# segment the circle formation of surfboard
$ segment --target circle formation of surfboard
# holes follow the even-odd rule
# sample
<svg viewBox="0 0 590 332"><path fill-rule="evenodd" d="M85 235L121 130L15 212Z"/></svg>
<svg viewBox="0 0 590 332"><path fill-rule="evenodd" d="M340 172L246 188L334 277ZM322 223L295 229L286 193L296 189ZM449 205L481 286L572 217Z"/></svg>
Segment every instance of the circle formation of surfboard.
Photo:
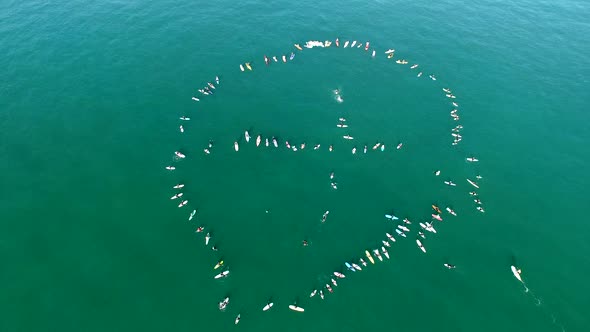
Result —
<svg viewBox="0 0 590 332"><path fill-rule="evenodd" d="M449 205L439 207L434 204L424 207L424 213L420 217L428 216L429 221L412 222L409 217L396 216L388 207L384 207L385 222L391 225L392 231L382 234L382 239L376 239L374 243L367 243L367 247L359 252L357 259L349 262L328 262L336 271L325 271L325 275L319 278L316 287L311 286L311 295L300 297L309 299L320 297L322 301L326 295L333 292L338 284L332 276L342 280L346 277L342 271L358 272L368 265L362 257L366 257L372 265L388 261L383 259L382 254L389 260L390 256L385 247L390 247L397 241L391 233L399 235L399 239L406 238L410 235L414 237L418 247L423 253L427 252L424 245L427 233L429 239L437 232L435 227L444 227L443 220L456 218L459 214ZM309 41L304 44L294 44L295 49L283 55L271 56L261 55L261 61L250 61L239 64L236 68L241 73L246 74L251 71L262 70L269 66L288 64L314 49L337 48L347 48L358 49L359 55L371 58L383 58L395 65L408 67L407 71L417 79L428 80L433 84L441 84L434 74L425 72L418 63L412 63L402 58L395 58L395 49L377 50L367 41L361 42L336 39L335 40L317 41ZM334 148L329 142L315 142L309 145L302 143L295 144L286 140L280 140L278 134L266 134L254 132L251 128L243 133L244 140L236 140L231 145L219 147L210 141L203 151L175 151L173 156L175 164L163 166L167 172L179 172L187 158L211 158L210 154L216 149L222 148L235 151L234 153L247 153L239 145L253 145L257 148L282 149L283 144L288 150L311 153L317 150L332 152ZM359 140L348 132L349 122L345 117L338 117L337 127L344 130L339 138L348 143L351 155L373 153L397 153L410 148L400 141L389 142L380 141L362 146L354 145ZM440 86L441 96L441 109L449 112L452 124L450 145L454 147L460 144L463 138L461 134L463 127L460 123L459 106L456 96L449 87ZM474 207L480 214L485 212L483 205L475 189L479 189L481 176L475 173L462 179L440 178L437 182L441 186L447 185L451 191L455 187L463 188L465 197L475 202ZM198 89L199 94L190 96L191 102L198 103L200 113L206 108L208 100L223 90L223 83L218 75ZM172 187L175 193L172 199L183 198L177 208L183 209L187 206L191 206L191 198L183 195L185 184L177 184ZM191 130L189 114L179 114L178 118L180 122L179 128L180 136ZM199 218L196 207L191 207L188 219L201 225L209 223ZM207 234L203 242L208 246L212 235L207 226L199 226L197 233ZM292 299L285 299L285 307L297 312L305 312L302 306L292 304ZM334 100L340 104L344 101L341 91L336 90L332 92ZM472 155L460 157L468 164L479 163L478 159ZM333 190L339 190L333 171L330 175L330 185ZM214 276L215 280L229 278L229 269ZM430 174L423 174L438 179L442 170L434 168ZM280 294L275 294L272 301L263 306L263 312L273 307L275 296L280 298ZM319 222L324 223L327 218L327 210ZM247 313L240 312L236 319L236 324L244 313L247 318ZM215 269L224 263L220 260ZM242 133L232 134L242 137ZM333 289L329 284L335 285Z"/></svg>

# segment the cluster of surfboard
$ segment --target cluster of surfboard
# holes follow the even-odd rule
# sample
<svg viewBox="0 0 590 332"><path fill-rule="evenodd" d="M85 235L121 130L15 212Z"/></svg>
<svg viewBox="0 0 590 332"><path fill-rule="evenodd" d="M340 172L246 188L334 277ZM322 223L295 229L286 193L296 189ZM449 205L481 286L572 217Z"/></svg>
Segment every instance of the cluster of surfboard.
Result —
<svg viewBox="0 0 590 332"><path fill-rule="evenodd" d="M387 238L381 241L383 245L381 248L365 251L365 255L371 264L375 264L374 256L381 262L384 256L389 259L389 254L386 248L397 240L390 234L386 233ZM308 41L301 47L299 43L294 45L297 50L302 52L304 48L310 49L317 47L325 48L333 46L340 47L340 41L337 37L334 42L330 41ZM363 49L374 57L376 56L376 49L369 52L370 42L344 41L342 48L352 48ZM281 62L286 63L294 59L295 53L291 52L289 56L285 55L268 57L264 54L263 59L267 66ZM453 107L450 115L454 121L459 121L458 106L455 95L447 88L442 88ZM215 76L215 84L209 82L202 88L197 91L204 96L209 96L214 94L219 83L219 77ZM344 266L351 272L361 271L363 266L368 265L361 257L357 262L345 262ZM412 224L406 217L402 224L396 225L395 232L400 236L405 238L410 230L407 225ZM460 131L463 127L458 125L452 129L453 145L457 145L462 139ZM427 237L419 230L416 243L420 250L426 254L426 249L422 241ZM431 233L437 233L432 222L419 223L422 229ZM239 65L241 72L251 71L254 69L253 62L247 62ZM300 144L290 144L287 140L285 143L289 149L296 151L305 147L305 143ZM184 115L179 117L183 124L179 126L180 133L184 133L185 129L183 125L186 121L190 121L190 117ZM265 139L265 146L273 145L278 148L278 143L275 137ZM188 156L180 151L175 151L174 155L176 162L184 159ZM230 272L226 269L213 277L218 280L227 277ZM229 296L218 303L221 310L225 310L229 303ZM291 304L288 309L298 312L304 312L304 309L296 304ZM341 118L337 125L340 129L349 127L345 119ZM390 49L384 52L389 60L394 57L395 50ZM380 149L385 151L385 143L376 143L372 150ZM261 309L266 312L273 307L274 303L270 301ZM400 219L390 213L385 216L388 220L394 221ZM343 272L333 272L336 279L345 278ZM479 190L479 184L468 178L468 183ZM204 244L208 245L212 235L207 231ZM396 63L402 65L409 64L406 59L397 59ZM441 212L432 215L435 220L442 221ZM183 198L183 192L177 192L171 199ZM515 277L522 282L520 271L516 274L514 266L512 267ZM467 157L467 162L472 163L480 161L474 157ZM189 216L189 221L195 217L197 210L193 209ZM256 147L262 143L262 138L259 134L256 140ZM333 292L333 288L327 283L324 288L329 292ZM347 133L343 138L350 141L355 139ZM182 207L188 205L188 200L183 200L178 207ZM251 138L247 130L244 135L247 143ZM185 184L176 184L173 189L182 189ZM330 281L333 286L338 286L337 281L331 277ZM209 155L212 144L211 141L205 152ZM455 212L447 206L447 211L452 215L456 216ZM239 146L237 140L234 144L235 151L239 151ZM223 261L219 261L215 268L216 269L224 265ZM176 166L166 166L167 170L174 171ZM419 68L418 64L413 64L408 68L413 69ZM240 320L241 314L238 314L235 320L236 325ZM193 96L192 101L201 102L200 98ZM196 232L203 232L204 227L200 226ZM457 186L451 181L447 181L449 186ZM324 298L323 290L319 290L320 297ZM430 73L431 80L436 81L436 77ZM402 148L402 142L397 145L398 150ZM317 294L318 290L314 290L310 296ZM321 144L317 144L313 149L318 149ZM419 72L417 77L421 77L423 72ZM477 210L483 213L483 208ZM351 151L356 152L356 147ZM329 146L330 152L333 146ZM368 150L365 145L364 151ZM439 175L440 171L435 174Z"/></svg>

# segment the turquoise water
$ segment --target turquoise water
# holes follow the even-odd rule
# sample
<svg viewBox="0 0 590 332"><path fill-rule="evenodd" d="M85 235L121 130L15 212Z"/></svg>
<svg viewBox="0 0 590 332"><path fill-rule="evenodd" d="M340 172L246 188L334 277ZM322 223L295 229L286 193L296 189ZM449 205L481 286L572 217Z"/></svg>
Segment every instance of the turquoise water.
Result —
<svg viewBox="0 0 590 332"><path fill-rule="evenodd" d="M389 329L408 331L561 331L585 331L590 324L586 312L590 290L584 278L590 270L588 235L584 216L590 179L585 170L590 160L588 114L588 5L582 1L540 2L524 1L360 2L217 1L204 4L169 1L145 2L0 2L3 81L0 87L0 142L2 182L0 251L3 262L1 331L225 330L233 327L234 314L243 313L239 330L346 331ZM415 221L427 217L431 203L452 204L460 217L436 227L440 233L424 241L429 254L421 254L411 238L397 241L389 251L393 260L349 276L324 302L306 297L311 289L325 283L327 274L378 244L386 231L393 232L381 215L392 210ZM292 63L264 68L261 56L288 53L296 41L336 39L369 41L379 51L395 47L397 55L437 75L437 84L381 57L372 60L361 50L316 49L299 52ZM334 144L335 152L268 150L244 145L237 154L231 147L245 129L297 142ZM449 130L454 124L440 86L450 86L459 99L464 140L456 150L450 146ZM483 174L481 195L487 209L484 216L473 211L462 178ZM172 184L184 182L190 207L199 209L196 222L185 221L189 210L179 210L169 200ZM216 95L196 105L189 98L217 74L222 80ZM352 157L351 145L387 141L386 152ZM211 229L219 256L206 249L194 230L201 223ZM336 118L346 116L357 144L337 139ZM212 267L221 255L233 273L224 281L214 280ZM516 260L532 293L525 293L508 270ZM178 148L190 156L172 173L163 172ZM430 174L437 168L461 185L453 192ZM178 115L191 116L185 135L178 134ZM216 305L227 293L232 297L227 312L218 312ZM290 313L286 306L296 300L307 310L304 314ZM241 74L237 64L253 60L254 71ZM473 153L482 161L478 166L464 164L463 158ZM210 157L200 153L210 138L216 142ZM334 170L340 189L330 190L328 175ZM341 88L345 102L334 102L331 90ZM271 296L276 306L265 314L260 309ZM453 272L441 267L446 259L458 266ZM318 223L324 210L331 210L326 224ZM310 239L311 247L301 248L302 238ZM405 142L402 151L393 150L398 141Z"/></svg>

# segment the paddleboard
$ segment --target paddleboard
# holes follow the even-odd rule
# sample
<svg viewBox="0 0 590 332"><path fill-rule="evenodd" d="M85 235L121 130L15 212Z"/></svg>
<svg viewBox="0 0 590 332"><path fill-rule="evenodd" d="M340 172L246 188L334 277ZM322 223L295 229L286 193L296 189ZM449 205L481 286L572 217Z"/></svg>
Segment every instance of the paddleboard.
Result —
<svg viewBox="0 0 590 332"><path fill-rule="evenodd" d="M229 274L229 270L225 270L227 271L224 271L221 273L215 276L214 279L218 279L224 277L225 277Z"/></svg>
<svg viewBox="0 0 590 332"><path fill-rule="evenodd" d="M511 270L514 276L521 282L523 282L521 277L519 273L518 274L518 269L514 266L512 264L511 269Z"/></svg>
<svg viewBox="0 0 590 332"><path fill-rule="evenodd" d="M446 208L447 212L448 212L454 216L457 216L456 212L448 207Z"/></svg>
<svg viewBox="0 0 590 332"><path fill-rule="evenodd" d="M196 214L196 210L193 210L190 215L188 220L191 221L195 215Z"/></svg>
<svg viewBox="0 0 590 332"><path fill-rule="evenodd" d="M386 233L386 235L389 239L390 240L393 242L396 242L395 238L390 234L388 233Z"/></svg>
<svg viewBox="0 0 590 332"><path fill-rule="evenodd" d="M469 179L467 179L467 183L468 181L473 187L474 185L474 187L479 189L479 187L476 183Z"/></svg>
<svg viewBox="0 0 590 332"><path fill-rule="evenodd" d="M377 258L381 261L383 261L383 259L378 250L379 249L374 249L373 251Z"/></svg>
<svg viewBox="0 0 590 332"><path fill-rule="evenodd" d="M275 303L270 302L272 303L269 303L263 307L263 311L266 311L270 309L274 304Z"/></svg>
<svg viewBox="0 0 590 332"><path fill-rule="evenodd" d="M219 310L220 310L224 311L227 306L229 302L229 298L225 298L222 302L219 303Z"/></svg>
<svg viewBox="0 0 590 332"><path fill-rule="evenodd" d="M428 226L427 230L433 233L437 233L436 229L431 225L433 224L428 224Z"/></svg>
<svg viewBox="0 0 590 332"><path fill-rule="evenodd" d="M420 249L425 253L426 253L426 250L419 239L417 239L416 242Z"/></svg>
<svg viewBox="0 0 590 332"><path fill-rule="evenodd" d="M372 264L375 264L375 262L373 258L367 249L365 252L366 256Z"/></svg>
<svg viewBox="0 0 590 332"><path fill-rule="evenodd" d="M383 247L381 247L382 252L386 257L388 260L390 257L387 250Z"/></svg>
<svg viewBox="0 0 590 332"><path fill-rule="evenodd" d="M331 293L333 293L333 290L329 284L326 284L325 286L327 290Z"/></svg>
<svg viewBox="0 0 590 332"><path fill-rule="evenodd" d="M304 309L300 307L293 305L289 305L289 309L290 309L297 312L304 312Z"/></svg>

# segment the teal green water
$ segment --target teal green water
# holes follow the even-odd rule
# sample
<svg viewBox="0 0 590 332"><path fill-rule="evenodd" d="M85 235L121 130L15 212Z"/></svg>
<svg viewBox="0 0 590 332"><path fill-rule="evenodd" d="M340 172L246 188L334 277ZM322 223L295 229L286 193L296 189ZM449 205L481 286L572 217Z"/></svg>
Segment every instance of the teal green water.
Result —
<svg viewBox="0 0 590 332"><path fill-rule="evenodd" d="M590 128L588 124L589 9L585 1L441 1L250 2L214 1L208 3L115 1L0 2L1 80L0 89L1 217L0 228L2 331L222 331L234 328L246 331L365 331L372 330L433 331L586 331L590 325L588 314L589 231L586 220ZM424 240L429 254L421 254L411 238L397 241L390 250L392 260L347 277L326 301L306 298L312 288L325 283L328 274L377 244L392 227L382 217L391 209L416 221L427 217L431 203L452 204L460 217L437 226L439 233ZM382 55L373 60L361 50L315 49L298 53L293 63L264 67L261 56L288 53L296 41L336 39L369 41ZM243 144L237 154L231 147L245 129L308 145L305 152L259 149ZM450 146L452 122L440 86L451 86L460 105L463 141L456 150ZM483 174L481 195L486 207L485 216L474 212L463 178ZM381 51L389 48L439 79L435 83L385 59ZM177 182L185 182L189 207L199 209L196 222L186 221L189 210L178 209L169 199ZM222 82L216 94L196 105L189 97L217 74ZM380 140L388 143L387 151L352 157L350 147ZM335 125L337 117L346 116L356 143L343 142ZM193 231L201 223L211 230L219 255L203 246L203 237ZM225 281L214 280L212 266L221 256L233 272ZM189 155L172 174L163 171L177 148ZM527 294L513 277L508 267L516 261L531 292ZM453 191L430 174L437 168L460 185ZM191 116L185 135L178 133L178 115ZM335 145L335 152L307 151L315 143ZM285 307L297 299L307 312L295 315ZM227 311L222 313L215 306L228 293L232 299ZM254 71L241 74L237 64L253 60ZM340 189L329 189L329 171L335 171ZM342 88L344 103L335 103L330 90ZM209 157L200 152L211 138L216 144ZM482 163L466 166L463 158L474 153ZM266 314L260 310L271 296L276 306ZM458 266L453 272L440 266L448 259ZM326 224L318 223L324 210L331 210ZM233 318L242 312L242 322L235 328ZM302 238L309 238L311 247L301 248ZM398 141L404 141L404 150L393 150Z"/></svg>

